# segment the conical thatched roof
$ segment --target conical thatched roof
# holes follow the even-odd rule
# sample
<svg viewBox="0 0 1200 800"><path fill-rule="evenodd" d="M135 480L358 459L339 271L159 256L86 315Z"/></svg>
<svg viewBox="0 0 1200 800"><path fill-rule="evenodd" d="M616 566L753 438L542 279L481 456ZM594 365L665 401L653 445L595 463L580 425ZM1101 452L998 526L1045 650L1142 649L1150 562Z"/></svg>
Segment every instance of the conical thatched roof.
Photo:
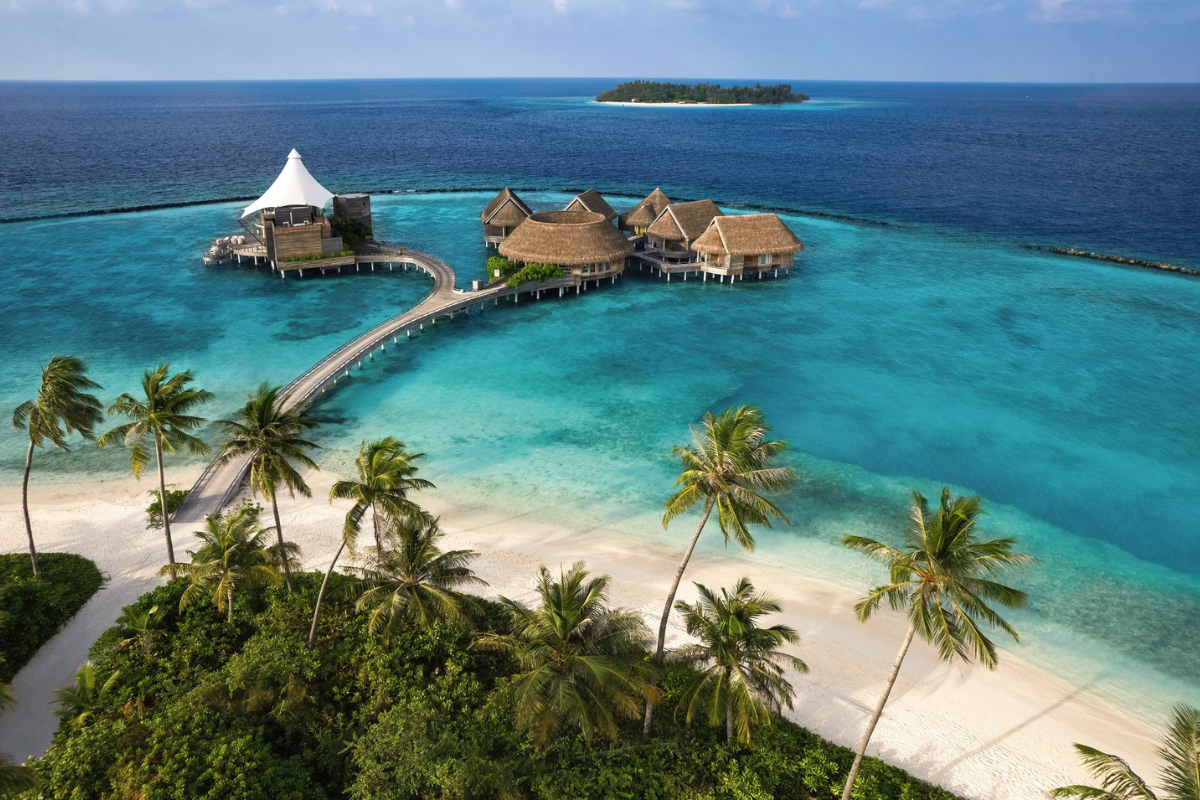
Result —
<svg viewBox="0 0 1200 800"><path fill-rule="evenodd" d="M701 253L737 256L792 253L802 250L804 246L791 230L773 213L715 217L706 231L692 243L691 249Z"/></svg>
<svg viewBox="0 0 1200 800"><path fill-rule="evenodd" d="M631 227L649 227L672 201L662 192L660 188L656 188L653 192L631 209L621 218L624 225Z"/></svg>
<svg viewBox="0 0 1200 800"><path fill-rule="evenodd" d="M668 205L648 229L648 233L669 241L694 240L702 234L714 218L724 214L711 200L699 200L695 201Z"/></svg>
<svg viewBox="0 0 1200 800"><path fill-rule="evenodd" d="M599 213L567 210L535 213L522 223L499 246L500 254L516 262L529 263L545 263L567 266L622 260L633 252L633 245Z"/></svg>
<svg viewBox="0 0 1200 800"><path fill-rule="evenodd" d="M617 218L617 214L598 192L594 189L590 189L574 197L564 210L569 211L587 211L602 214L606 221L610 222Z"/></svg>
<svg viewBox="0 0 1200 800"><path fill-rule="evenodd" d="M485 224L500 226L513 226L518 224L532 213L531 209L513 192L505 186L488 205L481 214L481 221Z"/></svg>

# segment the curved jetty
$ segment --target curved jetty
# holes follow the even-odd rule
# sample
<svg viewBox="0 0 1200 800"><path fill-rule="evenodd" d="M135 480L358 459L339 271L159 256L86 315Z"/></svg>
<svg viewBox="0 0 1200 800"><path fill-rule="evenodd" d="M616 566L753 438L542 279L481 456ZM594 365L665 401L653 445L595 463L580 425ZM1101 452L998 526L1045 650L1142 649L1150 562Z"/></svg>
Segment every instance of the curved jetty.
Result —
<svg viewBox="0 0 1200 800"><path fill-rule="evenodd" d="M397 343L399 337L433 324L442 316L453 317L489 302L498 303L501 297L511 297L515 303L521 294L531 294L540 299L543 293L557 290L561 298L569 288L578 293L587 289L589 283L599 284L602 278L587 278L572 274L542 282L510 287L501 281L473 291L455 289L455 273L449 265L433 256L406 248L401 255L394 247L381 244L373 251L354 256L356 266L417 268L434 278L434 288L418 305L356 337L327 356L287 386L283 393L281 404L284 409L304 409L342 378L349 377L352 368L373 357L376 350L384 350L388 342ZM236 495L250 467L250 456L223 463L212 462L199 477L181 506L171 518L174 523L199 523L207 516L220 511Z"/></svg>

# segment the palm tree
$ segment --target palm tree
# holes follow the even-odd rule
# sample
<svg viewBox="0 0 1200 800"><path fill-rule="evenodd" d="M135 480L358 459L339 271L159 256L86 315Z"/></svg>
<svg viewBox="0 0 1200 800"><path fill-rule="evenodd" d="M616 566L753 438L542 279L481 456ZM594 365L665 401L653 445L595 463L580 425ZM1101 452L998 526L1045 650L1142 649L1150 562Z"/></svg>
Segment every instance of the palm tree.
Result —
<svg viewBox="0 0 1200 800"><path fill-rule="evenodd" d="M25 790L37 788L38 783L35 773L28 768L14 765L7 754L0 752L0 797L17 794ZM7 684L0 682L0 712L9 710L15 703Z"/></svg>
<svg viewBox="0 0 1200 800"><path fill-rule="evenodd" d="M422 518L403 518L391 522L385 534L386 551L370 553L367 566L357 570L365 583L355 608L360 611L371 609L369 632L374 633L382 630L387 639L404 619L427 629L438 619L465 620L470 612L478 609L478 604L471 596L457 592L457 587L469 584L486 585L484 581L475 576L468 565L478 555L470 550L441 551L439 543L443 536L436 519Z"/></svg>
<svg viewBox="0 0 1200 800"><path fill-rule="evenodd" d="M122 625L122 633L125 637L117 645L117 649L139 650L147 656L152 653L158 639L166 634L162 625L165 609L156 605L147 610L139 611L131 606L125 607L123 617L117 621Z"/></svg>
<svg viewBox="0 0 1200 800"><path fill-rule="evenodd" d="M342 553L348 545L353 552L364 515L371 509L376 545L375 554L385 553L381 529L386 520L420 520L427 516L419 506L407 497L408 492L435 487L431 482L415 477L418 470L411 462L424 457L423 453L409 454L401 441L389 436L371 443L362 442L356 464L360 481L339 481L330 488L330 503L337 499L353 499L355 503L346 516L340 545L325 574L318 593L307 645L312 651L323 599L329 579Z"/></svg>
<svg viewBox="0 0 1200 800"><path fill-rule="evenodd" d="M292 462L311 469L320 469L305 451L318 448L316 444L303 438L304 433L317 427L319 423L295 410L284 410L279 395L280 389L264 383L248 399L244 406L236 412L234 419L218 423L228 438L217 459L220 464L247 455L251 456L249 483L253 493L260 494L270 501L279 545L284 545L276 493L282 485L293 498L297 492L311 498L311 490ZM285 562L284 576L288 591L292 590L290 566Z"/></svg>
<svg viewBox="0 0 1200 800"><path fill-rule="evenodd" d="M61 707L55 710L56 715L78 727L85 726L90 720L101 697L111 690L119 677L120 671L116 671L102 684L98 684L98 677L95 664L91 661L87 661L78 669L74 686L54 690L53 698Z"/></svg>
<svg viewBox="0 0 1200 800"><path fill-rule="evenodd" d="M70 450L65 438L76 430L86 439L94 439L94 428L104 420L103 408L99 400L86 390L103 388L86 377L86 367L80 359L67 356L55 356L42 371L42 381L36 397L21 404L13 411L12 422L15 428L25 430L29 438L22 482L22 504L33 574L38 575L39 562L32 531L28 499L28 488L34 447L42 448L47 439L60 450Z"/></svg>
<svg viewBox="0 0 1200 800"><path fill-rule="evenodd" d="M1200 710L1181 704L1174 708L1171 724L1163 736L1158 753L1164 763L1160 775L1166 792L1160 800L1200 800ZM1060 787L1049 792L1053 798L1075 798L1079 800L1159 800L1159 796L1154 793L1144 780L1137 775L1122 758L1076 742L1075 747L1085 767L1100 784L1100 788L1082 785Z"/></svg>
<svg viewBox="0 0 1200 800"><path fill-rule="evenodd" d="M189 433L204 424L205 419L186 413L213 397L209 391L188 388L194 377L189 370L168 377L170 364L162 364L154 370L145 372L142 381L144 401L124 392L108 407L109 414L120 414L131 421L106 432L98 441L100 448L119 441L131 449L131 466L134 477L138 480L149 459L146 441L147 434L152 435L159 479L160 498L168 555L169 566L176 564L170 530L170 516L166 493L162 454L176 452L182 447L195 454L207 453L209 446Z"/></svg>
<svg viewBox="0 0 1200 800"><path fill-rule="evenodd" d="M357 531L366 512L370 509L377 552L383 552L383 517L398 519L405 517L419 517L422 513L415 503L407 498L407 492L435 487L430 481L414 477L418 469L412 462L425 457L424 453L408 453L403 442L390 436L369 443L362 441L356 464L359 481L339 481L331 488L331 499L349 499L356 503L347 515L344 529L346 534Z"/></svg>
<svg viewBox="0 0 1200 800"><path fill-rule="evenodd" d="M951 498L948 488L943 487L938 511L931 515L926 498L915 491L903 550L872 539L848 535L842 538L844 545L865 554L889 568L889 584L876 587L854 607L859 620L866 622L885 599L894 610L906 610L910 624L891 670L888 681L864 733L842 794L842 800L848 800L865 751L898 675L902 662L915 635L935 646L942 661L976 659L989 669L997 668L997 648L980 627L981 623L996 627L1018 640L1017 631L988 604L997 603L1007 608L1021 608L1027 604L1027 594L990 579L1007 569L1035 563L1036 559L1014 552L1015 539L977 540L976 522L983 512L981 496Z"/></svg>
<svg viewBox="0 0 1200 800"><path fill-rule="evenodd" d="M682 702L689 724L697 711L706 710L711 724L717 725L724 718L727 742L733 740L735 729L739 739L748 743L752 726L770 724L773 717L782 713L783 705L791 710L794 691L785 676L785 667L806 673L809 667L800 659L778 651L784 643L795 644L800 640L795 630L783 624L760 627L757 620L766 614L782 610L773 596L757 593L748 578L742 577L731 590L722 589L720 597L702 584L696 584L701 599L692 605L678 601L675 608L684 614L688 633L699 638L700 643L687 646L673 653L671 659L702 670L696 681L683 695Z"/></svg>
<svg viewBox="0 0 1200 800"><path fill-rule="evenodd" d="M641 702L656 701L661 695L651 682L653 669L645 660L645 649L650 637L640 614L606 607L608 576L591 577L581 561L555 581L544 566L540 568L537 590L542 604L531 610L508 598L500 598L511 618L513 634L486 633L475 642L478 647L508 653L516 659L520 671L496 694L497 701L514 708L518 724L530 730L538 746L547 747L567 728L579 728L588 741L597 735L616 739L619 718L637 719Z"/></svg>
<svg viewBox="0 0 1200 800"><path fill-rule="evenodd" d="M205 528L194 534L204 543L196 552L188 551L190 563L186 565L186 573L190 583L180 599L180 611L200 598L210 596L219 611L226 612L228 621L232 622L234 594L239 590L282 584L281 572L284 564L297 558L300 549L293 542L267 546L264 540L268 531L257 523L257 508L243 504L226 515L217 514L207 518ZM169 574L174 571L172 565L166 565L162 571Z"/></svg>
<svg viewBox="0 0 1200 800"><path fill-rule="evenodd" d="M675 483L680 487L668 500L662 522L665 529L671 521L703 502L702 515L678 569L665 603L658 631L655 662L662 665L668 621L680 583L695 548L714 507L726 546L731 536L746 550L753 550L756 544L748 526L752 524L770 525L770 517L787 517L760 493L785 489L795 476L793 470L772 465L787 448L786 442L766 439L770 430L761 411L751 405L728 409L717 417L706 411L700 429L692 428L693 446L673 448L673 454L679 458L684 469ZM647 705L642 736L649 737L654 706Z"/></svg>

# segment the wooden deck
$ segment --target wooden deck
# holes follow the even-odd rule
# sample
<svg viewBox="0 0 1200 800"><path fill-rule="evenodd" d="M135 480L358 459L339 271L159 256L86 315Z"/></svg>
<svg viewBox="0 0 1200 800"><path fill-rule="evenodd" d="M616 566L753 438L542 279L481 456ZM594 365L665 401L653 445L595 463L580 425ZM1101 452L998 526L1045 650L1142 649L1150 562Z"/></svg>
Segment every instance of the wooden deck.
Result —
<svg viewBox="0 0 1200 800"><path fill-rule="evenodd" d="M418 305L356 337L324 358L286 387L281 401L283 409L304 409L341 380L349 378L353 368L373 359L376 350L385 351L387 343L397 344L401 336L408 337L445 316L454 317L490 302L497 305L502 297L518 303L523 294L539 299L549 293L561 297L573 288L576 294L587 290L589 284L598 284L606 278L581 280L580 276L570 275L539 283L528 283L514 289L500 282L471 292L455 288L455 272L437 257L407 249L401 254L384 246L380 252L361 254L356 257L357 266L401 266L420 269L434 278L433 290ZM220 511L238 494L250 467L250 458L246 457L223 464L211 463L196 482L182 505L171 518L173 523L198 525L207 516Z"/></svg>
<svg viewBox="0 0 1200 800"><path fill-rule="evenodd" d="M791 267L769 267L750 269L726 268L699 261L675 261L662 258L657 251L634 251L629 259L637 265L638 270L647 269L661 277L665 275L668 282L675 276L681 276L685 282L689 276L698 277L705 282L711 274L723 283L728 276L730 283L736 280L743 281L750 275L756 275L759 281L765 276L777 278L782 274L786 278Z"/></svg>

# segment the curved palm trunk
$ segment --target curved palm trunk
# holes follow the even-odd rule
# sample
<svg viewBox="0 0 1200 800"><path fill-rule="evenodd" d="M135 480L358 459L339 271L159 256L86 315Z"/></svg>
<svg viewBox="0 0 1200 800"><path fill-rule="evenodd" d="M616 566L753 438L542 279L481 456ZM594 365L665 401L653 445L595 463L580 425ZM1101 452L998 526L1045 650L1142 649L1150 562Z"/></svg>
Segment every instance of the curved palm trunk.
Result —
<svg viewBox="0 0 1200 800"><path fill-rule="evenodd" d="M170 529L170 515L166 493L160 434L155 432L155 449L160 488L160 504L168 553L169 564L174 566L175 562L172 539Z"/></svg>
<svg viewBox="0 0 1200 800"><path fill-rule="evenodd" d="M284 539L282 535L282 530L275 491L270 496L281 558L283 559L286 586L289 593L293 591L290 569L290 565L286 554L284 550Z"/></svg>
<svg viewBox="0 0 1200 800"><path fill-rule="evenodd" d="M345 547L345 540L344 538L325 575L320 588L316 602L313 620L308 639L307 646L310 651L314 648L315 634L324 595L328 581L337 561Z"/></svg>
<svg viewBox="0 0 1200 800"><path fill-rule="evenodd" d="M375 504L371 504L374 535L376 544L376 558L382 558L384 554L379 521L379 516Z"/></svg>
<svg viewBox="0 0 1200 800"><path fill-rule="evenodd" d="M33 538L28 499L28 489L34 445L32 438L29 443L24 469L22 488L22 503L24 519L31 559L32 573L35 577L39 570L39 563L34 538Z"/></svg>
<svg viewBox="0 0 1200 800"><path fill-rule="evenodd" d="M713 508L715 497L710 497L706 501L702 517L681 562L666 600L659 628L655 656L655 663L660 666L664 660L665 638L670 613L680 584L688 564ZM649 737L653 713L653 705L648 701L643 726L643 741Z"/></svg>
<svg viewBox="0 0 1200 800"><path fill-rule="evenodd" d="M726 743L732 742L733 737L733 696L729 689L729 685L731 677L732 668L728 667L725 670L725 681L727 697L726 708Z"/></svg>
<svg viewBox="0 0 1200 800"><path fill-rule="evenodd" d="M849 800L854 783L859 770L872 734L882 714L885 705L896 680L903 661L916 631L915 623L911 623L893 665L884 691L879 700L861 741L845 785L841 800Z"/></svg>
<svg viewBox="0 0 1200 800"><path fill-rule="evenodd" d="M231 624L233 617L233 590L231 585L226 591L227 613L227 622Z"/></svg>

